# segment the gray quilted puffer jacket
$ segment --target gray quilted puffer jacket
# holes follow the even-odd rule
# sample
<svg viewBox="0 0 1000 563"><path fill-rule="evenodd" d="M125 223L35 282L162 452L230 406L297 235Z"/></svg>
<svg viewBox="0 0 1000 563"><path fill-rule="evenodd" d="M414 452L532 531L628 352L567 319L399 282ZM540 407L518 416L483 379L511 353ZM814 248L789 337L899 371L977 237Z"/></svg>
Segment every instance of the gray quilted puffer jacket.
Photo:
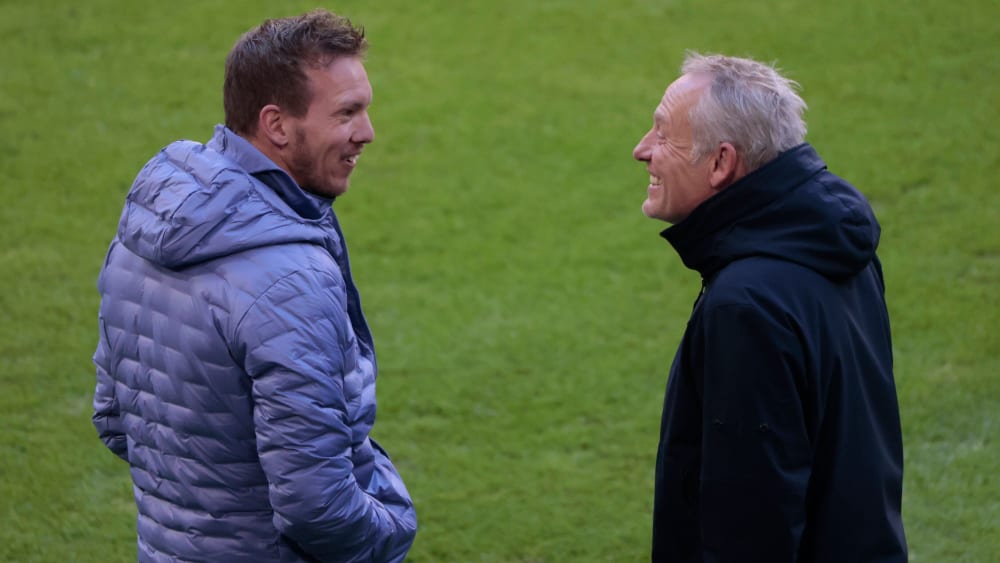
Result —
<svg viewBox="0 0 1000 563"><path fill-rule="evenodd" d="M100 340L94 358L97 374L93 421L104 444L130 464L138 515L138 557L140 561L264 562L269 561L401 561L416 535L415 513L408 492L385 452L368 436L375 421L375 357L373 344L350 273L347 251L330 200L307 194L248 142L220 125L207 145L182 140L168 146L143 167L130 191L100 277Z"/></svg>

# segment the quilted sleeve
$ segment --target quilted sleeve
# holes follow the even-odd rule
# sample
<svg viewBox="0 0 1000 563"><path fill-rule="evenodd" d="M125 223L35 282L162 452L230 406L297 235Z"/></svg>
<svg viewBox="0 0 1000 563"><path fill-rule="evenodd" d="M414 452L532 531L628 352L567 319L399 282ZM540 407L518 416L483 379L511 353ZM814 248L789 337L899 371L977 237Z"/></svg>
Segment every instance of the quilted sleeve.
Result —
<svg viewBox="0 0 1000 563"><path fill-rule="evenodd" d="M114 453L121 458L127 461L127 442L120 418L119 407L115 392L115 383L110 374L109 355L108 343L103 319L99 317L100 333L99 342L93 358L96 369L96 375L97 383L94 395L92 421L102 442Z"/></svg>
<svg viewBox="0 0 1000 563"><path fill-rule="evenodd" d="M344 349L348 321L341 280L328 272L300 270L276 282L248 311L235 330L236 352L252 380L255 431L260 459L269 483L269 493L276 528L304 551L323 561L378 561L401 560L414 538L415 528L400 520L379 501L360 488L353 475L352 442L343 387Z"/></svg>

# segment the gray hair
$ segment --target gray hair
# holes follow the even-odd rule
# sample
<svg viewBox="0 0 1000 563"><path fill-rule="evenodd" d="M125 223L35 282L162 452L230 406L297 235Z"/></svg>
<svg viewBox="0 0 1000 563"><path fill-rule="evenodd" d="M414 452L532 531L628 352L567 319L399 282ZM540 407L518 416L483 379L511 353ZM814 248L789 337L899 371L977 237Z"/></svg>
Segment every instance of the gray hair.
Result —
<svg viewBox="0 0 1000 563"><path fill-rule="evenodd" d="M782 76L773 66L748 59L716 55L703 55L689 50L681 67L682 74L705 75L711 78L711 85L692 107L689 117L693 132L692 161L697 162L713 151L721 142L729 142L736 147L749 173L778 156L782 152L804 142L806 126L802 116L807 105L795 90L800 89L798 83Z"/></svg>

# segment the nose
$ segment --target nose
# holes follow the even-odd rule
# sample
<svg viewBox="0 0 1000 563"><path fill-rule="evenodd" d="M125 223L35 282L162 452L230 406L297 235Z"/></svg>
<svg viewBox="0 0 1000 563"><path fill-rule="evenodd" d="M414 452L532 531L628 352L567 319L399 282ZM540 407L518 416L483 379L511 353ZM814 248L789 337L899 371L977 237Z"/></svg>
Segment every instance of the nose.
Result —
<svg viewBox="0 0 1000 563"><path fill-rule="evenodd" d="M637 161L648 162L650 161L650 140L653 132L651 129L640 141L633 150L633 156Z"/></svg>
<svg viewBox="0 0 1000 563"><path fill-rule="evenodd" d="M359 144L366 144L372 142L374 139L374 129L369 115L367 111L365 111L358 117L358 124L351 138L352 141Z"/></svg>

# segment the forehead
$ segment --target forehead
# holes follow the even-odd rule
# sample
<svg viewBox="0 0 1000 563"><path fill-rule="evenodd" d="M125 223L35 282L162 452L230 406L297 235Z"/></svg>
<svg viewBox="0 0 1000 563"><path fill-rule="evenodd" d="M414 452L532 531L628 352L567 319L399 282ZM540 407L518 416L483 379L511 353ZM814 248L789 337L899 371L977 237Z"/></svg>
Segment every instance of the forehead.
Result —
<svg viewBox="0 0 1000 563"><path fill-rule="evenodd" d="M667 122L682 112L686 112L698 99L703 91L711 83L708 76L684 74L668 86L659 104L654 113L654 119L661 122Z"/></svg>
<svg viewBox="0 0 1000 563"><path fill-rule="evenodd" d="M306 73L309 80L309 88L314 102L327 103L362 103L367 105L371 101L372 91L364 66L360 58L356 57L340 57L323 66L307 68Z"/></svg>

